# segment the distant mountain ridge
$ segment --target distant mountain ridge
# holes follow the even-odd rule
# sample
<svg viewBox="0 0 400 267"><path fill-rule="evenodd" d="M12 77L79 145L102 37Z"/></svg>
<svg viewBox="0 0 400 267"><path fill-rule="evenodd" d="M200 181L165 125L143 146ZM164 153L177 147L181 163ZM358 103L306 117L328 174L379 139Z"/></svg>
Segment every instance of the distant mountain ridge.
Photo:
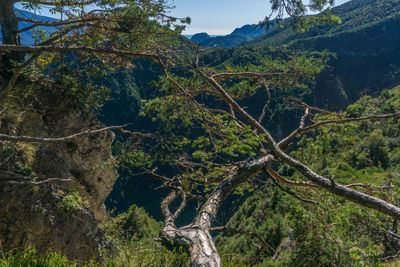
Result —
<svg viewBox="0 0 400 267"><path fill-rule="evenodd" d="M335 54L328 64L332 70L330 77L319 78L326 83L319 84L320 90L315 99L332 99L333 95L337 97L336 106L343 108L367 94L376 95L380 90L392 88L400 83L400 0L353 0L331 9L332 13L340 17L342 21L341 25L331 26L315 26L307 32L299 33L287 26L271 28L266 34L247 43L245 47L283 47L290 50L321 51L326 50ZM337 81L331 78L337 76Z"/></svg>
<svg viewBox="0 0 400 267"><path fill-rule="evenodd" d="M231 48L252 40L263 35L267 32L265 28L260 26L254 25L244 25L243 27L237 28L231 33L227 35L223 36L219 36L213 37L210 36L206 33L199 33L192 36L191 39L193 41L200 44L201 46L210 47L216 46L219 47Z"/></svg>
<svg viewBox="0 0 400 267"><path fill-rule="evenodd" d="M337 43L330 43L329 40L338 39L342 40L343 42L340 48L355 44L350 42L346 42L346 38L353 34L365 34L371 29L381 29L382 34L388 34L387 30L388 26L382 26L389 21L399 23L400 11L400 0L353 0L336 7L332 8L332 14L341 17L342 23L335 26L313 26L310 30L303 33L296 32L292 28L285 25L281 27L274 27L264 35L260 36L249 43L249 45L258 44L256 45L277 46L284 45L289 48L310 50L313 49L319 50L320 49L339 50ZM380 42L383 36L377 36L374 40L378 47ZM393 39L400 34L400 31L394 31L389 34L394 34ZM368 41L373 40L369 37ZM359 45L363 45L361 42Z"/></svg>
<svg viewBox="0 0 400 267"><path fill-rule="evenodd" d="M195 42L198 43L202 43L204 41L212 38L211 36L204 32L202 33L198 33L193 35L190 39Z"/></svg>
<svg viewBox="0 0 400 267"><path fill-rule="evenodd" d="M45 16L40 15L27 11L19 9L16 9L17 13L17 16L24 18L41 21L56 21L57 19ZM32 31L30 30L31 31L22 32L20 35L21 43L25 45L32 45L34 44L34 40ZM56 29L57 28L53 27L40 26L33 29L35 29L39 28L39 27L45 30L49 33L52 33L56 31ZM32 25L32 23L26 22L19 22L19 28L22 29ZM0 42L2 42L2 37L0 33Z"/></svg>

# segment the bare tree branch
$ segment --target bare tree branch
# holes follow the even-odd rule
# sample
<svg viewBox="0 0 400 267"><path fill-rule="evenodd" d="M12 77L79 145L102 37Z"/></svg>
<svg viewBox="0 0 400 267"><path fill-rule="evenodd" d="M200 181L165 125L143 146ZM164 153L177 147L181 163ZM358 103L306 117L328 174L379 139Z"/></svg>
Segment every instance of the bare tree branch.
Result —
<svg viewBox="0 0 400 267"><path fill-rule="evenodd" d="M306 109L310 109L308 110L313 111L320 113L334 116L338 117L342 117L345 115L343 114L339 114L328 111L327 110L315 107L309 105L297 98L290 96L289 97L288 95L287 100L290 100L298 104Z"/></svg>
<svg viewBox="0 0 400 267"><path fill-rule="evenodd" d="M386 119L396 117L400 117L400 112L396 112L398 113L386 114L380 114L367 116L356 118L339 119L335 120L328 120L316 123L312 125L305 127L300 127L294 131L288 136L282 140L278 143L278 146L281 147L288 143L289 140L293 139L296 135L300 133L309 131L325 125L338 124L343 124L362 121L376 119Z"/></svg>
<svg viewBox="0 0 400 267"><path fill-rule="evenodd" d="M389 190L394 188L394 186L390 185L391 186L376 187L363 184L359 183L357 183L353 184L345 185L345 187L349 188L356 187L360 187L370 190L376 191Z"/></svg>
<svg viewBox="0 0 400 267"><path fill-rule="evenodd" d="M48 178L48 179L37 181L7 181L8 183L16 185L39 185L56 182L69 182L73 181L71 179L53 178Z"/></svg>
<svg viewBox="0 0 400 267"><path fill-rule="evenodd" d="M293 192L288 188L286 188L280 185L279 182L274 179L272 179L272 182L281 190L292 196L297 199L303 202L310 204L319 205L319 202L301 197L295 193Z"/></svg>
<svg viewBox="0 0 400 267"><path fill-rule="evenodd" d="M260 124L263 121L266 115L267 110L271 102L271 95L269 87L267 83L263 80L261 80L261 82L264 86L267 93L268 98L267 102L264 106L261 114L258 121Z"/></svg>
<svg viewBox="0 0 400 267"><path fill-rule="evenodd" d="M0 169L4 167L4 165L5 167L7 163L15 156L16 152L17 151L14 151L0 163Z"/></svg>
<svg viewBox="0 0 400 267"><path fill-rule="evenodd" d="M392 259L398 257L400 255L400 251L399 250L396 254L384 257L381 258L382 261L384 261Z"/></svg>
<svg viewBox="0 0 400 267"><path fill-rule="evenodd" d="M22 136L16 136L4 134L0 134L0 140L3 141L23 142L40 143L46 143L63 142L68 141L81 136L97 134L107 131L112 130L119 130L129 125L130 124L124 124L126 125L117 126L113 126L105 127L100 129L92 130L87 130L79 133L73 134L69 136L52 138L46 137L42 138L38 137Z"/></svg>
<svg viewBox="0 0 400 267"><path fill-rule="evenodd" d="M293 73L286 73L288 72L277 73L271 72L272 73L267 73L247 72L238 72L236 73L218 73L210 76L210 78L214 79L225 78L237 77L242 78L254 78L256 79L270 77L276 77L280 76L287 77L299 77L300 75L301 74Z"/></svg>
<svg viewBox="0 0 400 267"><path fill-rule="evenodd" d="M12 51L35 52L44 52L42 51L51 52L56 52L60 53L73 52L95 53L102 54L110 54L122 56L138 57L157 58L157 55L152 53L138 53L121 50L115 49L108 49L88 47L65 47L43 46L34 46L12 45L6 45L2 44L0 47L0 51Z"/></svg>
<svg viewBox="0 0 400 267"><path fill-rule="evenodd" d="M360 204L364 206L369 207L398 219L400 218L400 208L387 202L369 195L350 189L340 184L334 183L329 179L318 174L313 171L306 165L294 159L281 150L277 143L270 133L256 120L241 107L224 89L213 77L208 76L199 69L195 70L212 86L220 93L223 99L227 104L231 104L238 114L240 115L261 134L265 135L265 141L270 147L276 157L295 169L305 176L309 180L334 194ZM366 120L369 119L388 118L400 116L400 112L387 115L376 115L359 118L338 120L333 120L322 122L312 126L306 127L303 129L308 129L317 127L321 125L332 123L343 123Z"/></svg>
<svg viewBox="0 0 400 267"><path fill-rule="evenodd" d="M146 174L150 175L154 178L161 181L168 182L168 183L173 181L175 179L165 177L165 176L160 175L155 173L157 170L157 168L156 168L152 170L144 169L145 170L141 173L139 174Z"/></svg>
<svg viewBox="0 0 400 267"><path fill-rule="evenodd" d="M38 178L38 176L36 175L32 175L28 176L19 174L14 172L6 171L1 171L0 169L0 182L6 182L11 184L20 185L39 185L47 183L56 182L69 182L73 181L69 178L68 179L62 178L48 178L44 180L41 180L35 181L31 179Z"/></svg>
<svg viewBox="0 0 400 267"><path fill-rule="evenodd" d="M100 1L98 0L90 0L86 1L82 0L82 1L77 0L77 1L66 0L62 2L43 1L37 0L39 1L33 1L34 3L39 5L54 6L58 6L62 5L67 6L77 6L94 4L95 3ZM31 1L26 1L14 0L14 2L33 2Z"/></svg>
<svg viewBox="0 0 400 267"><path fill-rule="evenodd" d="M0 110L0 115L6 111L7 109L8 108L3 108L5 109Z"/></svg>
<svg viewBox="0 0 400 267"><path fill-rule="evenodd" d="M286 179L282 178L280 175L270 168L268 168L270 167L266 168L267 173L275 179L284 184L292 186L303 187L319 187L318 185L311 183L305 182L301 182L293 181Z"/></svg>
<svg viewBox="0 0 400 267"><path fill-rule="evenodd" d="M8 83L6 87L4 87L0 93L0 102L2 100L1 99L5 99L5 96L12 90L21 74L21 71L25 68L31 64L41 55L43 51L37 51L29 58L26 61L19 65L17 67L14 71L13 75ZM74 26L73 26L58 32L57 35L53 36L54 34L51 35L49 39L38 45L45 46L49 45L58 41L56 40L67 34L78 27ZM1 49L1 44L0 47Z"/></svg>
<svg viewBox="0 0 400 267"><path fill-rule="evenodd" d="M18 32L20 33L28 31L38 26L54 27L59 26L65 26L65 25L81 23L96 21L111 21L104 18L97 17L87 18L82 18L74 20L68 20L58 21L60 20L54 21L39 21L26 18L18 17L17 20L27 22L33 23L33 24L24 28L19 30ZM87 26L86 25L86 24L82 24L81 27Z"/></svg>
<svg viewBox="0 0 400 267"><path fill-rule="evenodd" d="M184 209L186 207L187 201L186 194L183 189L180 188L180 195L182 199L182 200L180 205L173 215L174 220L175 219L178 218L178 217Z"/></svg>
<svg viewBox="0 0 400 267"><path fill-rule="evenodd" d="M166 225L174 226L175 219L176 219L171 212L169 208L169 206L178 196L179 195L177 191L174 190L170 192L170 194L166 197L165 197L161 203L161 211Z"/></svg>
<svg viewBox="0 0 400 267"><path fill-rule="evenodd" d="M36 175L32 175L28 176L19 174L14 172L0 170L0 181L20 180L22 180L31 179L36 177Z"/></svg>
<svg viewBox="0 0 400 267"><path fill-rule="evenodd" d="M396 117L400 117L400 112L396 112L398 113L384 114L380 114L372 115L356 118L351 118L334 120L330 120L324 121L306 127L301 131L308 131L324 125L333 124L342 124L354 122L376 119L386 119Z"/></svg>

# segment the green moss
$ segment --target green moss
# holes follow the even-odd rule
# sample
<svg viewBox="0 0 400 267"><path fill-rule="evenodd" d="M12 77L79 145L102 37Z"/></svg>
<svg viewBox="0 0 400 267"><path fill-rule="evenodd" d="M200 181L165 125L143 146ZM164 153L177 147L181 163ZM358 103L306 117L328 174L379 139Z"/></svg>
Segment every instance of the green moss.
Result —
<svg viewBox="0 0 400 267"><path fill-rule="evenodd" d="M59 205L59 209L63 212L67 214L71 214L74 211L78 209L81 205L82 200L79 194L76 190L70 190L67 195L65 195Z"/></svg>

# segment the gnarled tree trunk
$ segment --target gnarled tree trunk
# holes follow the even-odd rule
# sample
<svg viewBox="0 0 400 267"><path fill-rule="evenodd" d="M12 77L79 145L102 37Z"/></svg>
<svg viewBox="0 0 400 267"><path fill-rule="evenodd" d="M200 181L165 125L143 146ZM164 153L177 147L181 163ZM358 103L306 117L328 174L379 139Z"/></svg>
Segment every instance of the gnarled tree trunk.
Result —
<svg viewBox="0 0 400 267"><path fill-rule="evenodd" d="M160 235L163 240L176 244L181 245L187 248L190 254L191 262L191 267L217 267L221 266L221 261L212 237L207 229L203 229L195 225L191 225L184 227L178 229L171 225L169 226L165 226Z"/></svg>
<svg viewBox="0 0 400 267"><path fill-rule="evenodd" d="M239 167L232 168L231 172L213 191L201 207L199 212L191 224L178 228L174 224L175 220L183 209L186 203L186 197L184 191L178 188L170 193L161 203L161 209L163 214L165 225L160 234L161 239L165 242L183 246L187 248L190 254L192 267L217 267L221 266L221 261L215 245L210 233L211 227L220 206L229 194L237 188L237 186L247 181L263 170L267 166L269 166L275 162L274 156L270 155L265 155L259 159L246 163ZM169 206L178 196L182 196L182 203L175 213L170 213Z"/></svg>

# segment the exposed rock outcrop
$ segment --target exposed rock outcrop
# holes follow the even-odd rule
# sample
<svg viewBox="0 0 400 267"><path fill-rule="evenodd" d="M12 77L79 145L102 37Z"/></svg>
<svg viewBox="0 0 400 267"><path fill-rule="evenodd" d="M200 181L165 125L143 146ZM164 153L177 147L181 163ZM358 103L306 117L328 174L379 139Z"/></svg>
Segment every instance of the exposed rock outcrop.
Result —
<svg viewBox="0 0 400 267"><path fill-rule="evenodd" d="M113 246L104 236L98 225L103 222L106 214L104 201L111 191L117 176L111 151L114 134L110 132L104 132L96 135L83 136L68 142L46 144L40 143L32 144L0 142L0 163L12 153L16 154L4 166L0 166L0 176L10 172L26 175L36 175L37 179L52 178L70 179L72 182L61 182L36 185L14 185L4 182L0 182L0 245L8 249L34 246L39 252L52 251L60 251L69 258L81 261L99 257L105 251L114 251ZM100 128L101 124L87 108L72 101L53 85L37 84L22 90L31 90L35 93L27 95L15 93L18 97L3 101L1 109L8 108L0 117L0 132L15 135L25 135L41 137L59 137L66 136L89 129ZM72 193L76 194L79 199L67 199Z"/></svg>
<svg viewBox="0 0 400 267"><path fill-rule="evenodd" d="M98 228L96 220L91 212L83 207L67 212L63 210L62 201L65 196L65 191L56 185L35 187L24 185L16 186L2 186L0 189L0 238L3 248L8 249L30 247L35 247L37 251L42 253L50 251L62 252L67 258L82 261L86 261L90 259L99 259L101 254L114 253L113 245L105 238L102 231Z"/></svg>

